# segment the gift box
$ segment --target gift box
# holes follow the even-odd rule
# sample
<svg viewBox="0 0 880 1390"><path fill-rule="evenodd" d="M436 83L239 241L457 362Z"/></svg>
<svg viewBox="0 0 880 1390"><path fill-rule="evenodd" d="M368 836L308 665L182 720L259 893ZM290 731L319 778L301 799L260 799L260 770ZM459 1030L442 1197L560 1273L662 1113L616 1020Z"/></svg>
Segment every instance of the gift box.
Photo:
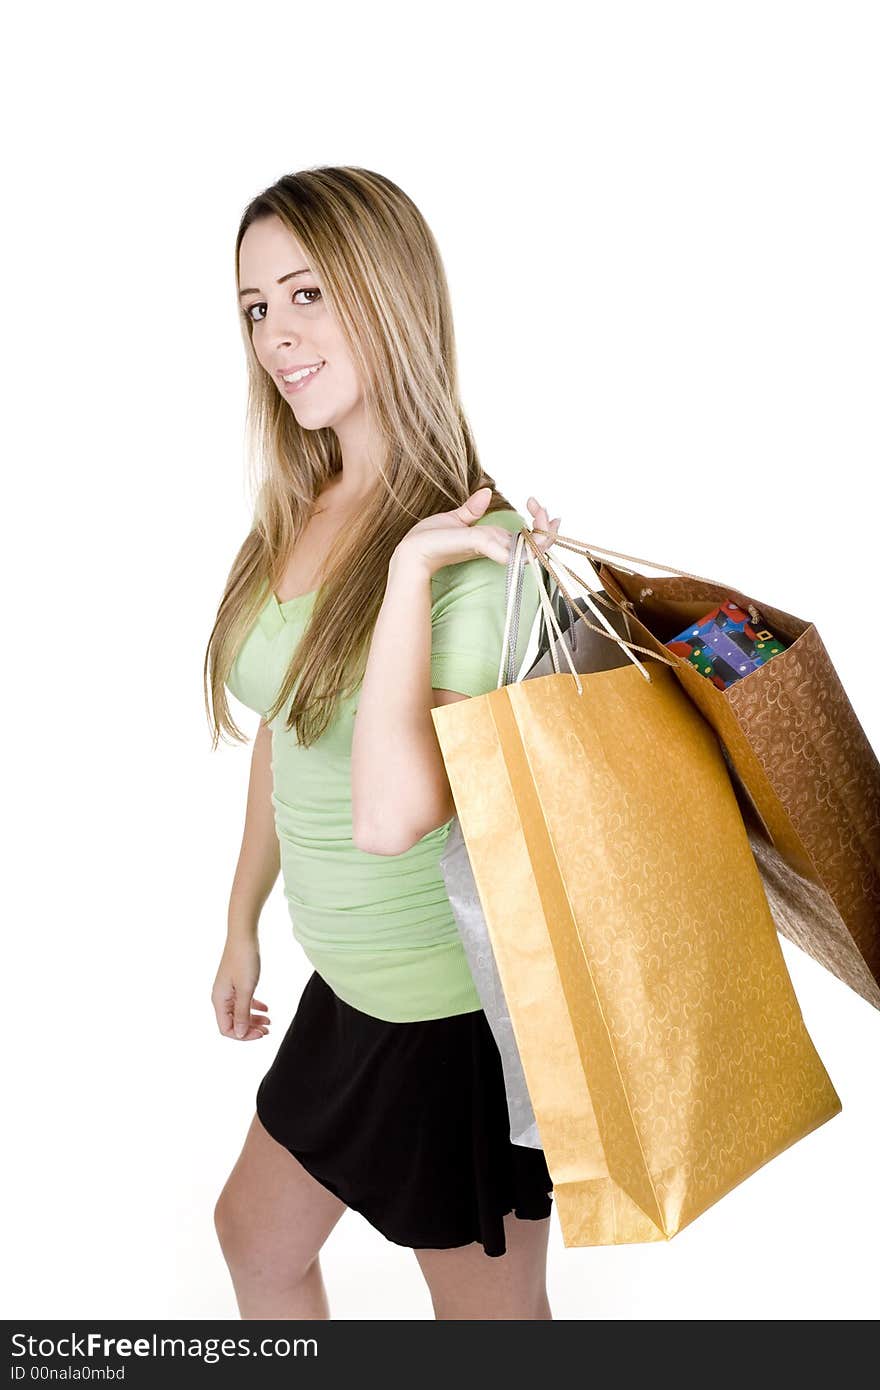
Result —
<svg viewBox="0 0 880 1390"><path fill-rule="evenodd" d="M753 625L750 615L729 598L720 606L713 608L665 643L668 649L689 662L719 689L726 689L735 681L751 673L787 648L786 644L765 626Z"/></svg>

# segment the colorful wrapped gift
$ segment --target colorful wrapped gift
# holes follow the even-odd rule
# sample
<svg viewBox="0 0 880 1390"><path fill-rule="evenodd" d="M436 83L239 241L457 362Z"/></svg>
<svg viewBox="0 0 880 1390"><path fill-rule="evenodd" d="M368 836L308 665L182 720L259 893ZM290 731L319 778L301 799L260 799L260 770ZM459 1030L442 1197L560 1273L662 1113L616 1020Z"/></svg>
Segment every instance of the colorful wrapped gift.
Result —
<svg viewBox="0 0 880 1390"><path fill-rule="evenodd" d="M723 604L710 610L664 644L675 654L687 660L719 689L726 689L736 680L749 674L788 647L766 627L753 626L750 615L729 598Z"/></svg>

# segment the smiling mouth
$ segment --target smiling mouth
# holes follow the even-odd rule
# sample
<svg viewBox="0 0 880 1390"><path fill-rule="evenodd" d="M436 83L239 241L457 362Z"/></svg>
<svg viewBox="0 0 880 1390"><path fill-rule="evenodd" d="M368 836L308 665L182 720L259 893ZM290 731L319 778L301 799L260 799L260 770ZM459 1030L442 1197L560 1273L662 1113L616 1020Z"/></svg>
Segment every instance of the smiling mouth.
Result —
<svg viewBox="0 0 880 1390"><path fill-rule="evenodd" d="M300 391L306 387L320 372L326 363L322 362L315 368L309 369L304 375L300 375L297 380L287 380L283 375L279 378L283 390L287 393L295 393Z"/></svg>

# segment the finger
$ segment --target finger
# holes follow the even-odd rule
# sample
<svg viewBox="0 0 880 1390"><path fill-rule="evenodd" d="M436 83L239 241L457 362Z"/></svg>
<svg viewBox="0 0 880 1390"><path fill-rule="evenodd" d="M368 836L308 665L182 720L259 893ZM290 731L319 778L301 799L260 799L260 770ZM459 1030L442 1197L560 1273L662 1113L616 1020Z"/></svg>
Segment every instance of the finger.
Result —
<svg viewBox="0 0 880 1390"><path fill-rule="evenodd" d="M243 1041L249 1041L261 1038L266 1035L267 1030L259 1027L249 1026L247 1032L241 1036L236 1035L236 1040Z"/></svg>
<svg viewBox="0 0 880 1390"><path fill-rule="evenodd" d="M483 555L505 565L509 562L510 554L515 542L515 536L505 528L497 527L474 527L471 533L474 538L475 550L476 555Z"/></svg>
<svg viewBox="0 0 880 1390"><path fill-rule="evenodd" d="M470 496L462 506L454 510L453 514L466 524L471 524L482 516L491 499L492 489L488 486L478 490Z"/></svg>
<svg viewBox="0 0 880 1390"><path fill-rule="evenodd" d="M236 1037L243 1038L247 1032L250 1026L250 1010L248 1001L237 1001L234 1013L234 1032Z"/></svg>
<svg viewBox="0 0 880 1390"><path fill-rule="evenodd" d="M511 554L515 544L515 535L503 529L498 538L498 558L501 563L507 565L509 562Z"/></svg>
<svg viewBox="0 0 880 1390"><path fill-rule="evenodd" d="M528 499L528 509L532 512L534 519L536 525L540 526L541 522L540 518L547 515L546 511L540 503L535 497L531 496Z"/></svg>
<svg viewBox="0 0 880 1390"><path fill-rule="evenodd" d="M561 517L557 516L551 520L545 520L541 523L550 534L544 537L538 542L546 551L553 543L554 539L558 533ZM546 519L546 511L544 514Z"/></svg>
<svg viewBox="0 0 880 1390"><path fill-rule="evenodd" d="M212 992L211 1002L215 1012L215 1017L220 1033L227 1036L232 1034L234 1030L233 1003L233 996L216 994Z"/></svg>
<svg viewBox="0 0 880 1390"><path fill-rule="evenodd" d="M215 1011L221 1032L228 1035L234 1034L235 1030L236 1018L234 1008L234 1000L231 998L224 1002L222 1007L215 1006ZM249 1023L266 1024L271 1024L271 1018L265 1013L258 1013L257 1010L265 1011L268 1007L265 1002L254 999L251 1004L251 1008L248 1018Z"/></svg>
<svg viewBox="0 0 880 1390"><path fill-rule="evenodd" d="M531 495L528 499L528 506L533 515L534 521L532 530L551 533L546 535L540 534L534 536L534 542L537 548L543 553L553 544L554 537L558 532L561 517L557 517L551 522L548 518L547 510Z"/></svg>
<svg viewBox="0 0 880 1390"><path fill-rule="evenodd" d="M217 1011L217 1020L219 1031L225 1036L234 1036L234 1017L231 1009L227 1010Z"/></svg>

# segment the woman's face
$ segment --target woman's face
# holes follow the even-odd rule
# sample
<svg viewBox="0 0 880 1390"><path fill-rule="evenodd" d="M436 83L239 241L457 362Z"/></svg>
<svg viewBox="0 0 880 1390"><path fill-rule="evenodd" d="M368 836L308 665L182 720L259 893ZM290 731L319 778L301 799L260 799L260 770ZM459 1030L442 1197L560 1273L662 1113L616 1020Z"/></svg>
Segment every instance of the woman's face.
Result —
<svg viewBox="0 0 880 1390"><path fill-rule="evenodd" d="M355 365L336 321L325 306L319 284L297 240L278 217L272 216L253 222L244 233L239 251L239 278L242 308L252 323L251 333L255 354L304 429L339 428L362 403L362 392ZM281 375L321 364L318 371L287 383Z"/></svg>

